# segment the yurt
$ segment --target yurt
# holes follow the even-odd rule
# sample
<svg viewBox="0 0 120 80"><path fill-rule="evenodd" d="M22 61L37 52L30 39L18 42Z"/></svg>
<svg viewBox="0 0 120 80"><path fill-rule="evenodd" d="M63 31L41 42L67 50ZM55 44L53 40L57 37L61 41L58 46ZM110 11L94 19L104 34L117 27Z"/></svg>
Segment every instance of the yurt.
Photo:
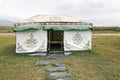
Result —
<svg viewBox="0 0 120 80"><path fill-rule="evenodd" d="M37 15L32 17L31 17L22 21L23 22L17 23L16 22L15 27L13 31L16 32L16 53L40 53L46 55L54 53L57 53L66 55L67 52L76 51L87 50L91 50L91 29L92 23L89 23L70 16L65 16L41 15Z"/></svg>

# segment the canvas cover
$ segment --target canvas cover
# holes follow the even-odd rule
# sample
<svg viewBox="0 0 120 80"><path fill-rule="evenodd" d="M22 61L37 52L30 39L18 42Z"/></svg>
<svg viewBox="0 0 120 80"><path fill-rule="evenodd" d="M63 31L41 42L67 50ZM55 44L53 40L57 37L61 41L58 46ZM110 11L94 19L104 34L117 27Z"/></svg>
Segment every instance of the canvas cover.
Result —
<svg viewBox="0 0 120 80"><path fill-rule="evenodd" d="M91 31L89 30L87 31L64 31L64 51L69 51L82 50L90 50L91 48Z"/></svg>
<svg viewBox="0 0 120 80"><path fill-rule="evenodd" d="M28 31L20 32L16 32L16 53L23 53L38 52L47 52L47 31L37 30L26 30Z"/></svg>

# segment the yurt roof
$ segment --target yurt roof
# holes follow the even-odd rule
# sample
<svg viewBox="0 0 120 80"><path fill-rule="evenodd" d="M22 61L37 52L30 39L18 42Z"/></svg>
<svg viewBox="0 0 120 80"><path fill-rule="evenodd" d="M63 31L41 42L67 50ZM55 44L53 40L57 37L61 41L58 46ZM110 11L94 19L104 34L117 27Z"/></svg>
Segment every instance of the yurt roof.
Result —
<svg viewBox="0 0 120 80"><path fill-rule="evenodd" d="M71 30L87 30L91 29L89 28L91 25L91 23L88 23L78 19L79 18L75 18L70 16L59 16L45 15L38 15L31 17L22 21L23 22L17 23L15 25L17 29L14 29L15 33L17 31L23 31L31 29L38 29L49 30L53 29L51 30L60 30L64 31Z"/></svg>
<svg viewBox="0 0 120 80"><path fill-rule="evenodd" d="M53 15L55 16L51 15L38 15L34 16L24 20L23 22L85 22L81 20L80 20L77 18L76 18L69 16L61 16Z"/></svg>
<svg viewBox="0 0 120 80"><path fill-rule="evenodd" d="M40 25L45 26L52 26L50 25L55 26L61 26L66 25L67 27L70 26L82 26L80 25L84 26L83 25L87 26L91 26L93 24L91 23L86 22L74 17L68 16L61 16L53 15L55 16L51 15L37 15L32 17L31 17L22 21L23 22L17 23L16 22L15 26L25 26L34 25L38 25L42 26Z"/></svg>

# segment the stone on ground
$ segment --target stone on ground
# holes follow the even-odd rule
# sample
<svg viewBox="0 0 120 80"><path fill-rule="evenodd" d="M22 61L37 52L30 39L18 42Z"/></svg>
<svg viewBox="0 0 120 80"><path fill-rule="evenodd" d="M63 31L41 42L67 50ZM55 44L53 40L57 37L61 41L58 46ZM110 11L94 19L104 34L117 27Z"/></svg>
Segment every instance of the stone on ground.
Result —
<svg viewBox="0 0 120 80"><path fill-rule="evenodd" d="M72 80L72 78L70 77L64 77L66 78L61 78L55 80Z"/></svg>
<svg viewBox="0 0 120 80"><path fill-rule="evenodd" d="M66 65L61 62L53 62L53 65L57 67L65 67Z"/></svg>
<svg viewBox="0 0 120 80"><path fill-rule="evenodd" d="M59 72L66 71L68 69L65 67L51 67L47 69L47 71L52 72Z"/></svg>
<svg viewBox="0 0 120 80"><path fill-rule="evenodd" d="M36 61L35 65L39 66L46 65L47 65L51 62L47 60L39 60L37 61Z"/></svg>
<svg viewBox="0 0 120 80"><path fill-rule="evenodd" d="M51 79L56 79L66 77L71 76L71 74L67 72L52 72L54 73L50 73L48 77Z"/></svg>

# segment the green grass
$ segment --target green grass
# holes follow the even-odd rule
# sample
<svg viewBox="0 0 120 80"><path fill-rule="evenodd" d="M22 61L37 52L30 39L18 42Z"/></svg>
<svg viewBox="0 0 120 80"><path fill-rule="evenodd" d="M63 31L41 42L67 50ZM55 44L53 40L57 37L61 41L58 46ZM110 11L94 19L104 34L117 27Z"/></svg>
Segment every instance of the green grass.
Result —
<svg viewBox="0 0 120 80"><path fill-rule="evenodd" d="M0 36L0 80L45 80L43 79L45 75L44 76L44 71L46 67L42 67L34 66L36 60L41 59L43 58L37 57L28 57L27 55L21 54L20 55L15 53L15 37L11 36L13 37L8 36L2 37L4 36Z"/></svg>
<svg viewBox="0 0 120 80"><path fill-rule="evenodd" d="M116 34L120 34L120 31L92 31L93 34L98 34L111 33Z"/></svg>
<svg viewBox="0 0 120 80"><path fill-rule="evenodd" d="M69 67L71 72L73 75L73 77L77 80L119 80L120 78L120 38L97 38L93 39L93 51L77 52L73 53L75 54L71 56L70 55L69 60L72 60L69 62L70 66ZM64 63L68 63L67 58L66 60L62 60L66 62Z"/></svg>
<svg viewBox="0 0 120 80"><path fill-rule="evenodd" d="M120 27L116 26L93 26L92 28L92 32L93 34L95 33L99 34L97 33L120 33Z"/></svg>
<svg viewBox="0 0 120 80"><path fill-rule="evenodd" d="M14 31L12 31L14 27L1 27L0 25L0 33L12 33Z"/></svg>
<svg viewBox="0 0 120 80"><path fill-rule="evenodd" d="M93 50L91 51L86 51L74 52L74 54L65 58L59 59L56 60L59 61L60 61L66 64L68 68L70 73L72 74L73 80L119 80L120 78L120 38L114 38L108 37L106 38L93 38ZM45 59L41 57L30 57L24 54L16 54L15 51L15 37L13 36L0 36L0 80L47 80L49 79L46 79L47 73L46 68L47 68L51 65L47 66L36 66L34 65L37 59ZM52 61L54 61L53 59Z"/></svg>

